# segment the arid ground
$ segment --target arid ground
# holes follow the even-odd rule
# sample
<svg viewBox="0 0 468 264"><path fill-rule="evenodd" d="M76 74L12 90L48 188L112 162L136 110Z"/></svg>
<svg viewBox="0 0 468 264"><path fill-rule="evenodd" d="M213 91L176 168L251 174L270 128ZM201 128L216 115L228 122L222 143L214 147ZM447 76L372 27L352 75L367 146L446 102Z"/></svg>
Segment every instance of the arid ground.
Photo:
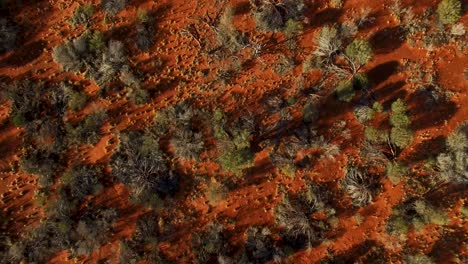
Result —
<svg viewBox="0 0 468 264"><path fill-rule="evenodd" d="M468 263L468 29L467 0L208 0L2 0L0 10L0 263L422 263Z"/></svg>

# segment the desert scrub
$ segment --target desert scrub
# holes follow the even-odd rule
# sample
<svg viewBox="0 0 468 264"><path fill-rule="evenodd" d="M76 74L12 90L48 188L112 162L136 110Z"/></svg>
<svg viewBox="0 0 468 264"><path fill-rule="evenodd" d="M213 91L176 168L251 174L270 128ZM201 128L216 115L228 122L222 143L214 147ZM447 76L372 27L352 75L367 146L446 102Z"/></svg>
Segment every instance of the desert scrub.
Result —
<svg viewBox="0 0 468 264"><path fill-rule="evenodd" d="M355 167L348 167L345 177L341 183L341 187L350 195L353 201L353 205L360 207L365 205L371 202L373 194L371 189L373 184L373 179L371 175L367 175L365 171Z"/></svg>
<svg viewBox="0 0 468 264"><path fill-rule="evenodd" d="M355 39L346 47L345 52L347 56L356 63L360 65L366 64L372 57L373 55L372 47L368 41L364 39Z"/></svg>
<svg viewBox="0 0 468 264"><path fill-rule="evenodd" d="M286 23L284 28L283 31L286 37L289 38L299 35L303 31L303 27L301 23L300 22L293 19L289 19Z"/></svg>
<svg viewBox="0 0 468 264"><path fill-rule="evenodd" d="M441 22L444 24L452 24L458 21L460 18L462 14L462 5L461 1L457 0L442 0L439 4L437 8L437 12L440 23Z"/></svg>

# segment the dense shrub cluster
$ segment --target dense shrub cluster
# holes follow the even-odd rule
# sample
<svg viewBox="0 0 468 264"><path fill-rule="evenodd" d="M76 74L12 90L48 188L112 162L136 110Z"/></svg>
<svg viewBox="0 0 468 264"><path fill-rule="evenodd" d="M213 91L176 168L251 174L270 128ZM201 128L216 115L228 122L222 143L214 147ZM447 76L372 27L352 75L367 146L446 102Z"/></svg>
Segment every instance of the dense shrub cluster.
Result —
<svg viewBox="0 0 468 264"><path fill-rule="evenodd" d="M75 125L67 124L67 133L69 143L74 144L89 144L93 145L97 143L101 137L101 128L107 118L106 112L102 111L98 111L93 113L92 113L85 117L82 121Z"/></svg>
<svg viewBox="0 0 468 264"><path fill-rule="evenodd" d="M149 133L144 134L140 133L130 133L120 135L120 143L118 149L113 155L111 161L112 175L129 187L132 193L132 199L136 202L154 205L159 199L159 197L173 194L177 190L179 181L179 176L168 167L168 163L166 155L162 152L159 146L159 138L153 134Z"/></svg>
<svg viewBox="0 0 468 264"><path fill-rule="evenodd" d="M262 1L252 0L251 2L253 13L257 28L264 31L270 31L274 32L282 30L287 25L288 21L293 20L300 20L303 14L304 5L302 1L298 1L288 0L277 3L273 1Z"/></svg>
<svg viewBox="0 0 468 264"><path fill-rule="evenodd" d="M60 64L63 70L70 72L80 72L85 69L85 76L93 80L100 86L107 84L118 77L123 78L122 82L127 85L133 85L139 82L135 78L127 64L127 58L124 46L122 42L114 40L109 40L107 46L101 33L97 32L92 33L87 31L79 37L73 40L57 46L53 50L53 58L56 63Z"/></svg>

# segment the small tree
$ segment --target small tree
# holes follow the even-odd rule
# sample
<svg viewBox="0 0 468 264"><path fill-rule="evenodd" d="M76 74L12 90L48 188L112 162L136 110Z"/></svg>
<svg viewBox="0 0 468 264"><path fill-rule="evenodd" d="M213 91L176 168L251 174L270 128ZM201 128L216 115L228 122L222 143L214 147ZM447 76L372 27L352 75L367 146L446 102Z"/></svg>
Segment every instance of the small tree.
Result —
<svg viewBox="0 0 468 264"><path fill-rule="evenodd" d="M437 13L439 18L440 19L438 20L444 24L452 24L458 21L460 18L462 14L462 4L460 0L442 0L439 4L437 8Z"/></svg>
<svg viewBox="0 0 468 264"><path fill-rule="evenodd" d="M360 65L364 65L365 64L371 59L373 55L372 48L368 41L364 39L356 39L346 47L345 51L346 55L350 57L353 61Z"/></svg>

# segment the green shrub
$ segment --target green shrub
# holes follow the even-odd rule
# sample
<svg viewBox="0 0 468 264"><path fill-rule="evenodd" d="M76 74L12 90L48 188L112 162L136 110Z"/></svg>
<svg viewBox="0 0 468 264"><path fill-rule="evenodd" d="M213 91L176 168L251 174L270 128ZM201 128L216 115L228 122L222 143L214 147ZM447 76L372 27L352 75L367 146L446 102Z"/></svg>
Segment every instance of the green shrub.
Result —
<svg viewBox="0 0 468 264"><path fill-rule="evenodd" d="M137 13L137 18L140 23L145 23L149 21L149 17L148 12L147 10L142 8L138 8Z"/></svg>
<svg viewBox="0 0 468 264"><path fill-rule="evenodd" d="M457 0L442 0L439 4L437 8L437 12L439 19L439 21L443 23L444 24L452 24L458 21L460 18L462 14L462 5L461 1Z"/></svg>
<svg viewBox="0 0 468 264"><path fill-rule="evenodd" d="M373 106L371 107L375 110L374 111L381 113L379 112L383 112L383 107L381 103L379 102L374 102Z"/></svg>
<svg viewBox="0 0 468 264"><path fill-rule="evenodd" d="M356 39L346 47L345 52L347 56L356 63L361 65L365 64L372 58L373 54L372 48L370 44L367 40L363 39Z"/></svg>
<svg viewBox="0 0 468 264"><path fill-rule="evenodd" d="M408 171L407 167L402 164L403 163L395 162L390 162L387 164L386 171L387 175L392 182L394 184L398 184L401 180L400 178L405 175Z"/></svg>
<svg viewBox="0 0 468 264"><path fill-rule="evenodd" d="M397 113L406 113L407 109L406 103L401 99L399 97L399 99L392 103L391 108L392 112Z"/></svg>
<svg viewBox="0 0 468 264"><path fill-rule="evenodd" d="M12 122L15 126L19 127L23 127L26 123L26 121L24 117L21 113L16 113L18 114L14 114L12 118Z"/></svg>
<svg viewBox="0 0 468 264"><path fill-rule="evenodd" d="M139 88L130 88L129 91L128 96L130 100L134 103L138 105L144 104L148 102L150 98L150 95L147 90L146 90Z"/></svg>
<svg viewBox="0 0 468 264"><path fill-rule="evenodd" d="M390 115L389 119L392 126L397 127L408 127L411 123L410 119L409 118L406 114L394 113Z"/></svg>
<svg viewBox="0 0 468 264"><path fill-rule="evenodd" d="M89 47L90 51L95 52L93 53L98 53L103 50L105 46L104 37L103 33L97 30L93 32L89 39Z"/></svg>
<svg viewBox="0 0 468 264"><path fill-rule="evenodd" d="M390 137L392 142L398 147L403 149L404 148L411 144L413 140L413 131L407 128L393 127L391 131Z"/></svg>
<svg viewBox="0 0 468 264"><path fill-rule="evenodd" d="M352 81L346 80L342 80L338 85L335 90L338 98L341 101L350 102L354 96L355 94Z"/></svg>
<svg viewBox="0 0 468 264"><path fill-rule="evenodd" d="M286 37L289 38L293 37L300 34L302 32L303 28L302 24L300 22L293 19L289 19L286 23L284 28L283 31Z"/></svg>
<svg viewBox="0 0 468 264"><path fill-rule="evenodd" d="M82 109L87 103L88 99L88 96L83 92L74 92L69 96L68 107L73 111L78 111Z"/></svg>
<svg viewBox="0 0 468 264"><path fill-rule="evenodd" d="M399 99L392 103L391 107L392 111L390 118L390 122L392 125L391 134L390 138L393 143L400 148L404 148L412 143L413 137L413 131L409 127L411 123L410 119L406 113L407 109L406 105L404 101Z"/></svg>
<svg viewBox="0 0 468 264"><path fill-rule="evenodd" d="M429 224L429 223L438 225L440 226L448 224L448 223L450 219L446 213L431 206L422 200L419 200L414 203L414 208L419 215L423 224Z"/></svg>
<svg viewBox="0 0 468 264"><path fill-rule="evenodd" d="M83 4L78 7L75 11L72 18L71 22L73 25L77 25L82 24L89 25L91 17L95 11L93 6L90 4Z"/></svg>
<svg viewBox="0 0 468 264"><path fill-rule="evenodd" d="M385 131L372 127L366 127L364 132L366 140L367 140L373 143L377 143L382 144L380 143L385 143L387 139L387 135Z"/></svg>
<svg viewBox="0 0 468 264"><path fill-rule="evenodd" d="M223 153L219 156L218 161L222 169L228 172L230 172L238 176L241 174L243 169L253 166L253 154L250 149L246 148L240 149L231 148L223 151Z"/></svg>

